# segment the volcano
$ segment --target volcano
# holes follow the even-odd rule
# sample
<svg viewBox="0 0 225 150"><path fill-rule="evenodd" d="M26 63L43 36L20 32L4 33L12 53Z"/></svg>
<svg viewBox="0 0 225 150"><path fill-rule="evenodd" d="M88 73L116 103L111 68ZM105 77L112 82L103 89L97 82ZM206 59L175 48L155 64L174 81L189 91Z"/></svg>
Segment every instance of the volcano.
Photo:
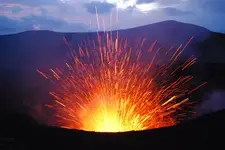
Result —
<svg viewBox="0 0 225 150"><path fill-rule="evenodd" d="M102 133L86 132L78 130L71 130L53 127L48 127L40 124L25 115L3 113L2 118L0 137L2 148L23 149L69 149L73 147L76 149L89 149L93 148L100 149L128 149L132 148L141 149L149 148L160 149L164 148L183 149L192 149L201 146L201 149L215 149L216 146L220 145L218 136L223 135L224 127L224 111L204 116L195 120L193 120L171 127L152 130L141 131L109 134L110 133ZM0 79L1 87L1 107L10 110L32 115L40 122L47 122L51 120L43 109L44 104L49 101L48 92L51 86L38 75L35 69L51 68L60 67L67 57L67 51L64 49L68 48L63 41L64 36L74 50L78 49L77 44L88 38L97 39L96 33L59 33L48 31L30 31L17 34L0 36L0 45L1 49L0 56L1 63L0 68L3 72ZM195 99L202 99L202 95L217 88L224 88L224 75L223 70L224 66L224 47L225 35L212 32L204 28L195 25L185 24L174 21L167 21L159 23L136 28L118 31L122 37L127 37L131 43L137 37L149 39L147 43L151 43L158 39L160 47L167 49L172 46L177 47L181 44L184 44L191 36L195 37L186 51L185 56L195 54L198 59L197 65L190 70L191 74L195 76L201 81L207 80L209 84L206 89L196 96ZM217 138L217 142L212 141ZM112 35L115 36L115 31Z"/></svg>

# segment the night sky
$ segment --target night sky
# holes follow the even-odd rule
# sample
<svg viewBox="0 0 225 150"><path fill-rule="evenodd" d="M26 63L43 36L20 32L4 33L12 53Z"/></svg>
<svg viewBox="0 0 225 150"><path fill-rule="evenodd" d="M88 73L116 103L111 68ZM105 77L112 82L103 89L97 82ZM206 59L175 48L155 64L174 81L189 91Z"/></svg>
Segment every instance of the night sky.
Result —
<svg viewBox="0 0 225 150"><path fill-rule="evenodd" d="M49 30L65 32L83 32L96 31L97 25L95 11L95 7L97 7L100 18L104 17L106 29L109 29L110 25L110 14L113 15L112 19L113 21L111 29L124 29L144 25L167 20L176 20L182 22L194 24L205 27L210 30L218 32L225 32L224 20L225 16L225 0L1 0L0 5L0 34L8 34L31 30ZM119 23L116 23L116 15L118 11ZM102 24L102 20L100 19L100 24Z"/></svg>

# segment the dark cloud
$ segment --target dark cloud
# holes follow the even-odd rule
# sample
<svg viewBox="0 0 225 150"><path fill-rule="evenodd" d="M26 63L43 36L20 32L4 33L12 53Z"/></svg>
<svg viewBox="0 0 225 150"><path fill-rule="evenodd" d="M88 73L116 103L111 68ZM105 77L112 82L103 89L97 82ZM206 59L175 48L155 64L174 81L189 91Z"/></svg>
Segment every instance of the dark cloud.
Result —
<svg viewBox="0 0 225 150"><path fill-rule="evenodd" d="M55 4L60 3L60 0L1 0L2 4L3 2L8 3L10 3L19 4L32 6L43 5Z"/></svg>
<svg viewBox="0 0 225 150"><path fill-rule="evenodd" d="M73 32L86 31L90 28L87 25L79 23L70 23L63 20L57 19L52 17L42 16L28 16L18 19L20 20L14 19L12 19L4 16L0 16L0 23L1 21L0 28L0 34L9 34L26 31L29 30L33 30L35 25L38 26L40 26L40 29L47 30L57 31L68 32Z"/></svg>
<svg viewBox="0 0 225 150"><path fill-rule="evenodd" d="M201 8L206 9L213 12L220 13L225 13L225 0L205 0L207 1L200 0L199 3L199 7L203 7Z"/></svg>
<svg viewBox="0 0 225 150"><path fill-rule="evenodd" d="M169 5L177 4L184 3L184 1L180 0L157 0L158 3L162 5L168 6ZM193 0L187 0L191 2Z"/></svg>
<svg viewBox="0 0 225 150"><path fill-rule="evenodd" d="M169 16L176 16L189 15L194 13L187 11L185 11L181 10L176 8L170 7L166 7L168 8L162 8L161 10Z"/></svg>
<svg viewBox="0 0 225 150"><path fill-rule="evenodd" d="M42 15L47 15L48 11L47 9L41 8L40 9L42 13Z"/></svg>
<svg viewBox="0 0 225 150"><path fill-rule="evenodd" d="M22 8L18 7L14 7L10 10L14 13L17 13L23 10Z"/></svg>
<svg viewBox="0 0 225 150"><path fill-rule="evenodd" d="M149 3L156 2L159 4L164 5L164 6L174 4L178 4L184 2L181 0L137 0L137 4L145 4Z"/></svg>
<svg viewBox="0 0 225 150"><path fill-rule="evenodd" d="M94 8L97 8L99 14L109 13L114 6L115 8L115 5L107 3L108 2L100 2L92 1L94 2L84 4L84 6L87 10L89 13L94 13L92 14L96 13L96 9Z"/></svg>
<svg viewBox="0 0 225 150"><path fill-rule="evenodd" d="M157 0L138 0L137 3L138 4L143 4L155 2Z"/></svg>

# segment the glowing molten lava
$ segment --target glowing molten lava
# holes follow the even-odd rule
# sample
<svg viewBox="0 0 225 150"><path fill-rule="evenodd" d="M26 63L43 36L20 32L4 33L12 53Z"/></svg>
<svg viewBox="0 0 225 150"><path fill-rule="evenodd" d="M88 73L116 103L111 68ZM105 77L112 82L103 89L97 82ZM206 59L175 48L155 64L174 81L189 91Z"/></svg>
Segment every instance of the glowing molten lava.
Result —
<svg viewBox="0 0 225 150"><path fill-rule="evenodd" d="M79 51L72 51L73 63L66 63L66 69L61 69L50 70L52 73L51 77L39 71L44 77L49 79L59 86L55 91L49 93L55 98L55 102L51 105L46 105L55 109L57 120L59 126L67 128L101 132L119 132L135 130L142 130L170 126L177 123L177 110L180 110L184 103L188 101L187 97L193 90L186 89L193 77L191 76L182 76L179 78L175 78L176 71L185 69L193 64L196 60L193 56L180 66L173 68L173 65L187 45L181 46L172 53L172 49L162 55L168 55L171 61L164 63L159 63L156 67L155 63L159 49L154 52L154 42L147 50L143 50L144 41L139 40L135 46L129 47L127 40L119 39L118 32L114 39L111 34L106 33L102 33L102 35L98 35L98 41L94 42L89 40L80 45ZM152 57L147 63L142 62L142 57L149 55L150 52ZM69 45L65 38L65 44Z"/></svg>

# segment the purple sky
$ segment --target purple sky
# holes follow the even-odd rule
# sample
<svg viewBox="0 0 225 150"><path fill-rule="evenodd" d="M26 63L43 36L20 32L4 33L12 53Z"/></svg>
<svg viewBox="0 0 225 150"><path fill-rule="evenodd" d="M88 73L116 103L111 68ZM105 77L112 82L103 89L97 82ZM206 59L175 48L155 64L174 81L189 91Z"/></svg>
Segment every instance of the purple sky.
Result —
<svg viewBox="0 0 225 150"><path fill-rule="evenodd" d="M104 18L106 29L110 29L110 15L112 14L113 23L111 23L113 29L124 29L144 25L166 20L176 20L182 22L196 24L217 32L225 32L225 20L221 18L225 18L225 0L0 0L0 34L7 34L30 30L49 30L67 32L81 32L96 31L97 25L95 11L95 7L97 7L99 15L99 19L101 27L103 30L102 23ZM119 22L117 24L116 22L117 11L118 13Z"/></svg>

